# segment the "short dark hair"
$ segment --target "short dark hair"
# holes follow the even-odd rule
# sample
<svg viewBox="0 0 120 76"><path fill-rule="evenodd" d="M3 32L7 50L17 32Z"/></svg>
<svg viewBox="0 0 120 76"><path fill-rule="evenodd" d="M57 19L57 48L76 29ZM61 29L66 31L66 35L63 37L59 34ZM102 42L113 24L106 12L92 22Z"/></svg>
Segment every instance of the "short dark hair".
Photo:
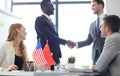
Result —
<svg viewBox="0 0 120 76"><path fill-rule="evenodd" d="M114 32L119 32L120 28L120 18L118 16L114 15L107 15L109 16L105 16L103 19L105 23L105 27L106 26L110 27L111 31Z"/></svg>
<svg viewBox="0 0 120 76"><path fill-rule="evenodd" d="M43 10L44 7L46 7L47 3L52 1L48 0L43 0L40 5L42 10Z"/></svg>
<svg viewBox="0 0 120 76"><path fill-rule="evenodd" d="M103 7L103 9L105 5L103 0L94 0L92 1L98 3L96 4L101 4Z"/></svg>

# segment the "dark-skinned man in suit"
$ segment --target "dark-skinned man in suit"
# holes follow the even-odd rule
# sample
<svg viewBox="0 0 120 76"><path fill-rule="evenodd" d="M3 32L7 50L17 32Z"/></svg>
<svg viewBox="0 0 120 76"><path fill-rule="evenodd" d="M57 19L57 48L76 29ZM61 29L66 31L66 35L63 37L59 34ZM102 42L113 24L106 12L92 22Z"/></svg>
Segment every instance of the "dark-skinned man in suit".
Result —
<svg viewBox="0 0 120 76"><path fill-rule="evenodd" d="M58 33L56 29L56 27L52 21L51 22L50 15L53 15L54 13L54 8L52 2L49 0L43 0L41 3L41 8L43 12L43 15L36 18L35 23L35 29L37 34L37 38L39 42L40 41L43 49L46 43L47 40L48 43L52 54L54 61L55 59L56 64L59 64L60 63L60 59L62 56L60 48L59 44L60 46L60 44L64 45L67 44L68 46L72 48L74 45L74 43L72 41L63 39L61 38L59 38ZM54 66L55 65L51 66L51 70L54 70Z"/></svg>

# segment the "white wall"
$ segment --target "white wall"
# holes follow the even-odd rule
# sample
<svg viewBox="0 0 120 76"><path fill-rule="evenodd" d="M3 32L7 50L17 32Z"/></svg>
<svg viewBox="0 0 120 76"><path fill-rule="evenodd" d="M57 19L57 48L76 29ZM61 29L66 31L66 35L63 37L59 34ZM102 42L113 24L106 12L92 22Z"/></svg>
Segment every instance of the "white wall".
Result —
<svg viewBox="0 0 120 76"><path fill-rule="evenodd" d="M10 12L11 8L11 0L0 0L0 9L5 10L9 12Z"/></svg>
<svg viewBox="0 0 120 76"><path fill-rule="evenodd" d="M6 40L8 34L8 30L9 26L13 23L19 22L20 18L21 17L16 16L11 13L8 12L8 11L0 9L0 46L2 42Z"/></svg>
<svg viewBox="0 0 120 76"><path fill-rule="evenodd" d="M6 40L9 26L13 23L19 22L20 18L21 17L16 16L11 13L10 14L11 8L11 0L0 0L0 36L1 34L0 39L0 43L1 43L5 40Z"/></svg>
<svg viewBox="0 0 120 76"><path fill-rule="evenodd" d="M3 0L1 0L0 5L0 9L4 9L5 5L5 1Z"/></svg>
<svg viewBox="0 0 120 76"><path fill-rule="evenodd" d="M108 15L111 14L118 15L120 18L120 0L105 0L106 4L105 7L106 5L106 12Z"/></svg>

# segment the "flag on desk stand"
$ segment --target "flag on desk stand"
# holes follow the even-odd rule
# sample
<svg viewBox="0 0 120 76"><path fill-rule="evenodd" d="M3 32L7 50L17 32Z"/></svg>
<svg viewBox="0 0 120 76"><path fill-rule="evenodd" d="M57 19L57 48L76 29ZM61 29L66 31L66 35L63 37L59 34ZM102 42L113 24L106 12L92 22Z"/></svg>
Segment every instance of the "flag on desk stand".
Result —
<svg viewBox="0 0 120 76"><path fill-rule="evenodd" d="M44 55L41 45L41 44L42 43L38 42L35 50L34 50L32 55L33 57L34 62L36 66L39 66L47 64L47 62Z"/></svg>
<svg viewBox="0 0 120 76"><path fill-rule="evenodd" d="M44 55L47 62L45 65L47 67L51 66L52 65L56 64L56 63L53 58L49 47L48 42L47 42L43 50Z"/></svg>

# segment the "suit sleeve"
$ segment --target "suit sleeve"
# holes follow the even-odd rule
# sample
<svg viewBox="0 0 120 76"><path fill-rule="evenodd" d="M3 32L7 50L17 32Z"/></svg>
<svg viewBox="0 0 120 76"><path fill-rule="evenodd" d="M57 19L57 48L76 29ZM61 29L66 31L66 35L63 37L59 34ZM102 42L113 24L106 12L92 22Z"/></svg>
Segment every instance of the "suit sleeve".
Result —
<svg viewBox="0 0 120 76"><path fill-rule="evenodd" d="M115 40L111 39L107 39L105 42L105 44L103 50L103 51L98 59L98 60L95 65L96 69L101 72L105 70L111 62L117 55L118 54L118 50L116 45Z"/></svg>
<svg viewBox="0 0 120 76"><path fill-rule="evenodd" d="M36 20L35 24L35 28L38 35L39 36L40 35L46 38L50 41L51 41L56 44L61 44L65 45L66 44L66 40L59 38L56 32L52 32L54 31L48 27L50 27L44 19L38 17Z"/></svg>
<svg viewBox="0 0 120 76"><path fill-rule="evenodd" d="M92 42L92 38L90 33L89 32L87 39L83 41L78 42L78 48L80 48L91 44Z"/></svg>

